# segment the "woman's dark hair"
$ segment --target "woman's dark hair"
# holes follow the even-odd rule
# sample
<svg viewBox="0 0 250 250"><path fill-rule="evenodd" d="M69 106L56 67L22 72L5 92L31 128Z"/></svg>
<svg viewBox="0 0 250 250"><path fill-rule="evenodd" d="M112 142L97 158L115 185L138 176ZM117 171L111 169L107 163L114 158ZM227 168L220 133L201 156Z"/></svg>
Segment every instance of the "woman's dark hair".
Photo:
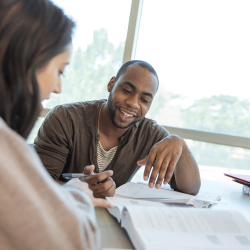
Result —
<svg viewBox="0 0 250 250"><path fill-rule="evenodd" d="M8 126L25 138L27 138L40 112L40 96L38 84L36 77L37 70L43 67L54 57L64 51L65 47L71 42L72 31L74 27L74 23L64 14L62 10L53 4L48 0L1 0L0 3L0 116L4 119Z"/></svg>

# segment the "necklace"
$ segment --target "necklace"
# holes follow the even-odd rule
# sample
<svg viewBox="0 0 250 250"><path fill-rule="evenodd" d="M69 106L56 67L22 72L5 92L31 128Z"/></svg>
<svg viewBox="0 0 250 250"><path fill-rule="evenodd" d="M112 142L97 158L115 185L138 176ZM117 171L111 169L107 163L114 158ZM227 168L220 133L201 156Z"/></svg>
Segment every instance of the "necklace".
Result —
<svg viewBox="0 0 250 250"><path fill-rule="evenodd" d="M106 102L104 102L101 107L99 111L98 120L98 130L97 131L99 136L99 122L101 111Z"/></svg>

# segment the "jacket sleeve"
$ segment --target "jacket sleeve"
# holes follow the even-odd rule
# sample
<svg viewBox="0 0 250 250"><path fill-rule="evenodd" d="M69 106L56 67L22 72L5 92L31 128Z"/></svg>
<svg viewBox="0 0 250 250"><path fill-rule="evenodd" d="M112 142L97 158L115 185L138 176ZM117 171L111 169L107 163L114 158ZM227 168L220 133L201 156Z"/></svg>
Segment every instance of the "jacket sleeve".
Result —
<svg viewBox="0 0 250 250"><path fill-rule="evenodd" d="M44 121L38 132L37 136L34 142L34 147L40 158L43 164L47 170L54 179L58 179L62 173L68 158L72 144L72 126L70 114L67 110L59 106L57 106L49 112Z"/></svg>
<svg viewBox="0 0 250 250"><path fill-rule="evenodd" d="M33 150L26 144L22 138L9 129L2 129L0 125L0 168L2 175L0 175L0 235L1 249L25 249L29 250L34 249L58 249L62 250L98 249L99 245L99 230L96 221L94 208L89 198L84 192L77 188L69 185L61 186L54 181L44 168L39 158Z"/></svg>

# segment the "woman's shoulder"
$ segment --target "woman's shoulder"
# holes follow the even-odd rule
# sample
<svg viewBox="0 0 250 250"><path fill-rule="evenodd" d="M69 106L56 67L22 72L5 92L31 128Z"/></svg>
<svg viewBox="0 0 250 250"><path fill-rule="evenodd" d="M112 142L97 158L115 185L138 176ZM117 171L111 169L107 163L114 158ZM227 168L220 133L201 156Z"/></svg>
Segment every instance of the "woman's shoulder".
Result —
<svg viewBox="0 0 250 250"><path fill-rule="evenodd" d="M35 153L31 146L27 144L23 137L22 137L8 126L0 116L0 168L7 167L10 169L21 168L25 169L28 166L39 166L39 168L41 164L39 158Z"/></svg>
<svg viewBox="0 0 250 250"><path fill-rule="evenodd" d="M28 146L23 138L17 133L10 128L0 116L0 138L1 144L0 142L0 147L4 148L8 147L13 148L16 146L20 146L24 147L23 150Z"/></svg>

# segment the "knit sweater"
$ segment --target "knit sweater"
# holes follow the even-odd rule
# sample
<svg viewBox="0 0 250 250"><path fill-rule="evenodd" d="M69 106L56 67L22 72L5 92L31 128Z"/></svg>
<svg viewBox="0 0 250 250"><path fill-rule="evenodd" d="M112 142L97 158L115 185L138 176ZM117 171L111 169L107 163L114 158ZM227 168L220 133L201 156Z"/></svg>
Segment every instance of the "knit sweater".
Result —
<svg viewBox="0 0 250 250"><path fill-rule="evenodd" d="M95 218L95 213L94 208L88 196L82 190L68 184L61 186L55 182L47 172L34 150L26 143L24 139L8 127L4 121L0 118L0 250L23 250L58 249L62 250L87 249L97 249L99 245L99 230Z"/></svg>

